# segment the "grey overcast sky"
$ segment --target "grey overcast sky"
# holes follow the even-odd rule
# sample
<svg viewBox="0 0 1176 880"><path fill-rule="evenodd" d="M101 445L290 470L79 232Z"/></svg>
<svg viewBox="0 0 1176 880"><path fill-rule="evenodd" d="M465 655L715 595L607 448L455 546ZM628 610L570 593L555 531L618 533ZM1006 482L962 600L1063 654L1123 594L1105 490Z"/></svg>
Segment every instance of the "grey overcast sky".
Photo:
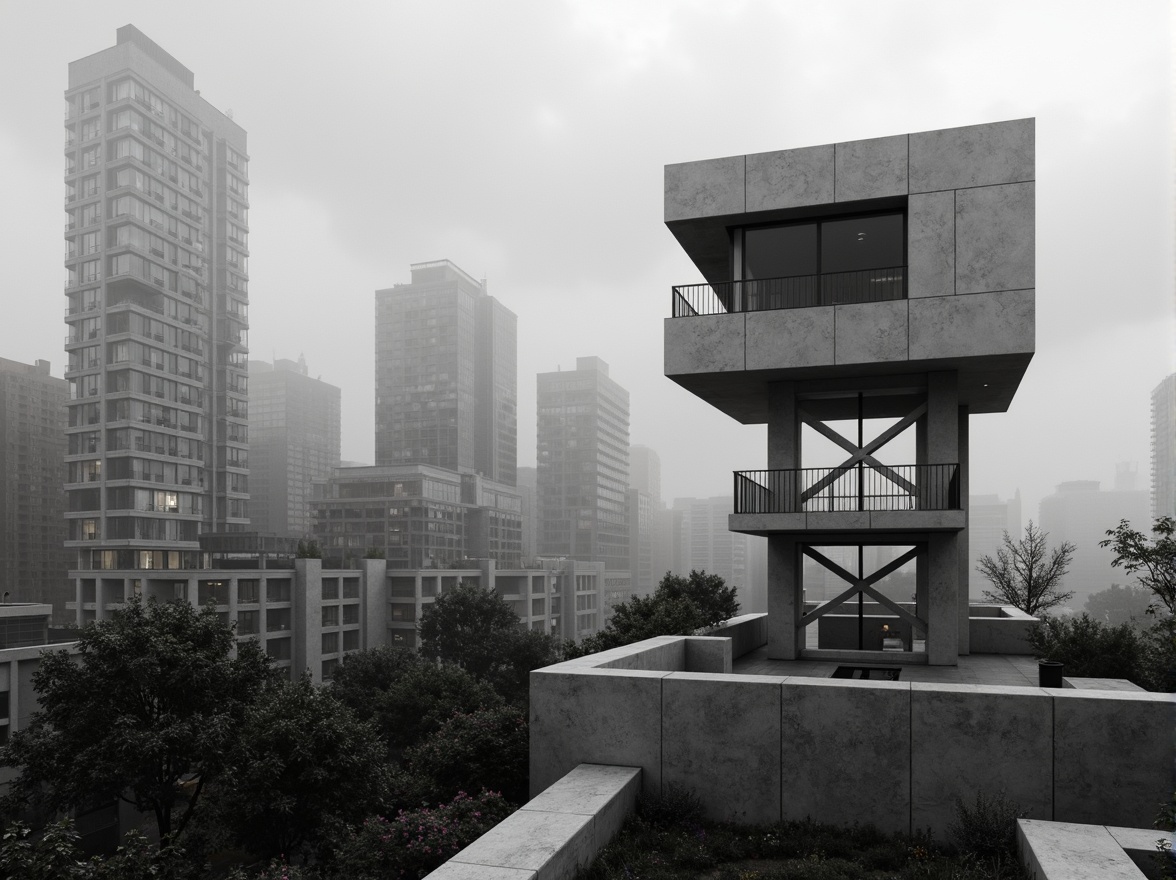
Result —
<svg viewBox="0 0 1176 880"><path fill-rule="evenodd" d="M374 289L409 280L409 263L449 257L519 315L519 464L534 464L536 372L573 367L576 355L599 354L632 396L632 439L661 453L665 496L729 494L731 470L765 466L764 429L737 425L662 376L662 322L670 307L670 286L702 280L662 223L662 166L669 163L1032 116L1037 118L1037 353L1009 413L973 419L973 493L1024 494L1026 519L1060 480L1097 479L1109 487L1118 461L1138 462L1142 489L1149 473L1149 392L1173 367L1173 21L1169 0L1029 2L794 2L550 0L531 2L297 2L0 0L0 172L1 356L22 361L49 358L58 376L63 363L62 120L68 62L115 44L115 28L132 22L194 72L198 90L247 129L251 159L251 355L260 358L307 356L310 372L343 388L343 458L370 462L373 453Z"/></svg>

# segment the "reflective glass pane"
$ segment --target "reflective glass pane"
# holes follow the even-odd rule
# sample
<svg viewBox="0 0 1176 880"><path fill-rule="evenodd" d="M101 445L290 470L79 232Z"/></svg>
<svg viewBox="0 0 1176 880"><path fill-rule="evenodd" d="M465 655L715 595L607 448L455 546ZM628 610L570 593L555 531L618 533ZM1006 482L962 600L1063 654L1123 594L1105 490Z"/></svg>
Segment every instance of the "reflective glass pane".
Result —
<svg viewBox="0 0 1176 880"><path fill-rule="evenodd" d="M746 229L744 233L744 269L743 276L745 280L786 277L817 274L817 229L815 224L793 224L791 225Z"/></svg>
<svg viewBox="0 0 1176 880"><path fill-rule="evenodd" d="M821 273L844 272L875 268L900 266L904 263L903 217L901 213L828 221L821 225Z"/></svg>

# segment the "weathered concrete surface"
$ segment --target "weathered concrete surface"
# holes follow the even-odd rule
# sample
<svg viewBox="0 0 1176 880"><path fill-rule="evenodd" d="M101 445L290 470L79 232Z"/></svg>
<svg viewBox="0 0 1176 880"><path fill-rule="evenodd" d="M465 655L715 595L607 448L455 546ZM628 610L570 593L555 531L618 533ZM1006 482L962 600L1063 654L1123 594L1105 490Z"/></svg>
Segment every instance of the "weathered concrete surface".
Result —
<svg viewBox="0 0 1176 880"><path fill-rule="evenodd" d="M584 815L530 811L523 809L513 813L487 833L455 855L448 864L453 863L531 871L538 880L562 880L573 876L578 868L589 864L594 854L593 818Z"/></svg>
<svg viewBox="0 0 1176 880"><path fill-rule="evenodd" d="M745 314L665 319L665 374L725 372L745 370Z"/></svg>
<svg viewBox="0 0 1176 880"><path fill-rule="evenodd" d="M746 155L746 211L752 212L828 203L834 201L834 145L826 145Z"/></svg>
<svg viewBox="0 0 1176 880"><path fill-rule="evenodd" d="M669 672L594 669L579 667L565 673L557 666L531 672L530 681L530 792L537 795L582 763L591 763L641 767L645 794L655 795L661 792L661 681Z"/></svg>
<svg viewBox="0 0 1176 880"><path fill-rule="evenodd" d="M767 613L753 613L738 616L729 620L709 631L708 636L731 639L731 655L733 661L766 644L767 640Z"/></svg>
<svg viewBox="0 0 1176 880"><path fill-rule="evenodd" d="M907 302L902 300L868 303L835 306L835 364L861 364L908 360L908 327Z"/></svg>
<svg viewBox="0 0 1176 880"><path fill-rule="evenodd" d="M839 143L835 145L835 201L842 202L907 195L908 136L902 135L885 137Z"/></svg>
<svg viewBox="0 0 1176 880"><path fill-rule="evenodd" d="M640 788L640 772L638 768L603 765L581 764L560 780L527 803L523 810L583 815L590 817L593 823L593 848L597 851L605 846L620 829L627 817L634 813Z"/></svg>
<svg viewBox="0 0 1176 880"><path fill-rule="evenodd" d="M961 510L940 511L880 511L839 513L728 514L728 530L741 533L761 535L780 534L813 535L821 531L838 532L854 531L921 532L951 531L963 529L966 524L966 512Z"/></svg>
<svg viewBox="0 0 1176 880"><path fill-rule="evenodd" d="M1025 819L1019 819L1017 823L1017 839L1023 865L1039 880L1142 880L1145 876L1109 832L1103 826Z"/></svg>
<svg viewBox="0 0 1176 880"><path fill-rule="evenodd" d="M798 368L833 363L835 359L834 318L835 306L824 306L805 309L767 311L754 314L746 325L746 370L786 368Z"/></svg>
<svg viewBox="0 0 1176 880"><path fill-rule="evenodd" d="M719 215L741 213L745 210L744 193L744 173L745 161L743 155L669 165L665 166L665 220L669 221Z"/></svg>
<svg viewBox="0 0 1176 880"><path fill-rule="evenodd" d="M1171 797L1173 785L1173 702L1170 694L1054 689L1049 691L1054 703L1054 815L1055 820L1141 827L1152 824L1158 805Z"/></svg>
<svg viewBox="0 0 1176 880"><path fill-rule="evenodd" d="M950 191L913 195L909 197L908 208L908 298L952 295L956 292L955 265L956 238L955 233L955 192Z"/></svg>
<svg viewBox="0 0 1176 880"><path fill-rule="evenodd" d="M971 653L984 654L1005 654L1028 655L1033 653L1029 640L1029 634L1039 623L1037 619L1015 608L1009 607L998 609L1000 616L969 616L970 649Z"/></svg>
<svg viewBox="0 0 1176 880"><path fill-rule="evenodd" d="M663 681L662 734L662 764L663 786L676 785L697 793L709 818L760 825L780 820L781 777L780 764L781 687L784 677L674 673Z"/></svg>
<svg viewBox="0 0 1176 880"><path fill-rule="evenodd" d="M910 134L909 192L916 193L987 186L1033 180L1035 176L1035 120L1028 118Z"/></svg>
<svg viewBox="0 0 1176 880"><path fill-rule="evenodd" d="M783 690L781 733L782 818L844 824L847 817L867 817L883 831L908 833L910 826L911 761L910 684L901 682L848 681L789 679Z"/></svg>
<svg viewBox="0 0 1176 880"><path fill-rule="evenodd" d="M1031 354L1035 348L1034 293L1031 289L964 296L926 298L907 301L909 305L910 360L945 360L957 362L967 358L1019 353Z"/></svg>
<svg viewBox="0 0 1176 880"><path fill-rule="evenodd" d="M1031 688L1002 688L978 685L932 685L911 683L911 828L931 827L941 836L945 831L945 818L954 816L956 798L969 802L980 791L992 796L1001 791L1037 819L1053 816L1052 782L1053 772L1052 702L1047 691Z"/></svg>
<svg viewBox="0 0 1176 880"><path fill-rule="evenodd" d="M956 193L956 294L964 294L996 291L1032 289L1035 284L1035 186L1033 182L1022 183L963 190Z"/></svg>
<svg viewBox="0 0 1176 880"><path fill-rule="evenodd" d="M685 652L685 664L684 671L695 673L707 673L730 674L732 670L732 639L723 637L694 636L684 640Z"/></svg>

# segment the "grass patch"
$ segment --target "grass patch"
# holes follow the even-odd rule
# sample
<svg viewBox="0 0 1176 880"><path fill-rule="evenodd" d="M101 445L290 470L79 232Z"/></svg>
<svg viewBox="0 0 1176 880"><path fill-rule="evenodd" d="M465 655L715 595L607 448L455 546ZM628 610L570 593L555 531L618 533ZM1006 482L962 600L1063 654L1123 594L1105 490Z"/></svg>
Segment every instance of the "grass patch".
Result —
<svg viewBox="0 0 1176 880"><path fill-rule="evenodd" d="M680 790L657 802L643 803L612 842L598 856L593 865L580 873L579 880L840 880L1022 880L1029 876L1006 850L984 854L960 850L950 851L931 842L927 836L887 835L871 827L840 828L806 821L754 826L709 822L702 818L698 801Z"/></svg>

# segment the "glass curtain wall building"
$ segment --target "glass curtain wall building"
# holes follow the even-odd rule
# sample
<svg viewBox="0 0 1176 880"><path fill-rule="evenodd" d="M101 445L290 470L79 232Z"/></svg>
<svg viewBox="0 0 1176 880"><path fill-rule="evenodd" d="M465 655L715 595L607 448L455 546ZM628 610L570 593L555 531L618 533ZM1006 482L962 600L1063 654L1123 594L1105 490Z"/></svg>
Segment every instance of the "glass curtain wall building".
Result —
<svg viewBox="0 0 1176 880"><path fill-rule="evenodd" d="M200 566L199 534L248 528L247 344L248 276L248 166L245 131L196 92L193 73L130 24L117 30L117 45L70 63L65 115L66 309L68 366L67 489L68 546L76 550L78 569L174 569Z"/></svg>

